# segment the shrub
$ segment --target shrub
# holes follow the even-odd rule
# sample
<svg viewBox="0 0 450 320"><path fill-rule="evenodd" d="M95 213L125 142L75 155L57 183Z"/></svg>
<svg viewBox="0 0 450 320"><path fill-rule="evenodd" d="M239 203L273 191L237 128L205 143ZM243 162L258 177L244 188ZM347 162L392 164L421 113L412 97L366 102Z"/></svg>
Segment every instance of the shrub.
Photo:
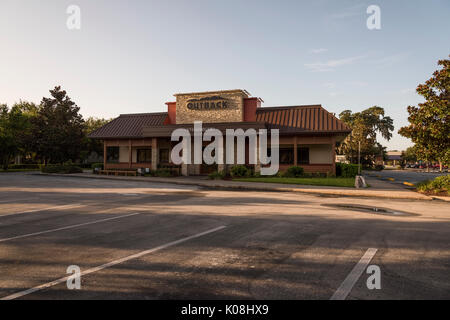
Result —
<svg viewBox="0 0 450 320"><path fill-rule="evenodd" d="M358 165L354 164L336 163L336 176L341 177L350 178L355 177L358 173Z"/></svg>
<svg viewBox="0 0 450 320"><path fill-rule="evenodd" d="M60 173L64 174L81 173L83 172L81 168L72 164L65 164L63 165L53 165L41 166L41 172L46 173Z"/></svg>
<svg viewBox="0 0 450 320"><path fill-rule="evenodd" d="M248 170L246 166L242 165L237 165L232 167L230 173L232 177L246 177L251 175L251 171Z"/></svg>
<svg viewBox="0 0 450 320"><path fill-rule="evenodd" d="M38 169L40 168L39 164L13 164L8 166L8 169L14 170L15 169Z"/></svg>
<svg viewBox="0 0 450 320"><path fill-rule="evenodd" d="M302 167L298 166L292 166L290 167L289 167L283 176L286 177L294 178L295 177L300 177L304 175L304 170Z"/></svg>
<svg viewBox="0 0 450 320"><path fill-rule="evenodd" d="M380 165L375 165L375 170L378 171L382 171L384 169L384 165L382 165L378 164Z"/></svg>
<svg viewBox="0 0 450 320"><path fill-rule="evenodd" d="M444 176L439 176L432 180L429 180L422 182L417 185L417 188L419 191L426 192L440 193L445 192L450 195L450 175L446 175Z"/></svg>
<svg viewBox="0 0 450 320"><path fill-rule="evenodd" d="M175 176L176 174L175 172L167 168L162 168L155 170L153 173L154 176L161 177L168 177Z"/></svg>
<svg viewBox="0 0 450 320"><path fill-rule="evenodd" d="M208 178L213 180L218 179L216 180L224 179L226 175L227 174L223 171L216 171L214 172L209 174L208 177Z"/></svg>

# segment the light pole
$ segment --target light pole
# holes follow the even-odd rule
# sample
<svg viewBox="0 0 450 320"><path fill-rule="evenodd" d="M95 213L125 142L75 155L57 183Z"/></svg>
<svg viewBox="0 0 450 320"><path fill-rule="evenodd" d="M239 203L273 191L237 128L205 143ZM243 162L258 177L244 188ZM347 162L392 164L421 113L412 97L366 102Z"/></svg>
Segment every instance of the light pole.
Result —
<svg viewBox="0 0 450 320"><path fill-rule="evenodd" d="M358 175L361 175L360 158L360 141L358 141Z"/></svg>

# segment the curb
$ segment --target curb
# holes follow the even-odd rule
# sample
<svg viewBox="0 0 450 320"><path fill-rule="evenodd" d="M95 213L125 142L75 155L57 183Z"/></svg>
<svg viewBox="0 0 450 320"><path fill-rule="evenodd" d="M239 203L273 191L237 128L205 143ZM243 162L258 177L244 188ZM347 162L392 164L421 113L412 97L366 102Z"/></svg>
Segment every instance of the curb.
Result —
<svg viewBox="0 0 450 320"><path fill-rule="evenodd" d="M138 177L134 178L130 177L96 176L91 176L72 174L68 175L64 174L53 174L39 173L34 175L50 176L69 177L92 179L102 179L151 183L162 183L180 185L188 185L197 186L205 188L212 188L222 190L246 190L255 191L278 192L291 192L313 194L328 196L355 197L364 197L375 198L394 199L417 200L425 200L430 201L434 199L432 197L409 191L404 191L405 194L401 194L399 195L391 192L379 191L378 190L368 191L353 189L349 190L339 189L329 189L309 188L307 187L301 188L282 186L277 187L272 185L268 186L263 183L254 183L250 187L249 185L235 184L236 185L229 184L225 185L220 183L215 182L215 180L207 180L208 184L201 181L181 181L177 180L171 181L166 178L153 178L146 180L142 180Z"/></svg>

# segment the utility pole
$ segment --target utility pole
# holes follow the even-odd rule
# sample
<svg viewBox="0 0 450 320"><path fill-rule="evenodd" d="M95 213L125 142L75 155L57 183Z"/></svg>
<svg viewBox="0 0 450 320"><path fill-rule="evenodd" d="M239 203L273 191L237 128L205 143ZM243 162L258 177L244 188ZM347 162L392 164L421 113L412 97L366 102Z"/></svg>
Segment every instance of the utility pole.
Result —
<svg viewBox="0 0 450 320"><path fill-rule="evenodd" d="M361 171L360 160L360 141L358 141L358 175L361 175Z"/></svg>

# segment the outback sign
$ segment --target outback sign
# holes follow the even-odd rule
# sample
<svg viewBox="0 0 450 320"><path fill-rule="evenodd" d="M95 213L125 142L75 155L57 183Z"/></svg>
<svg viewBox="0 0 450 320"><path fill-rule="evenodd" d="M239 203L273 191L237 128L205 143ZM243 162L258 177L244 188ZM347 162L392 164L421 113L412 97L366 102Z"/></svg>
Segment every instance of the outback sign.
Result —
<svg viewBox="0 0 450 320"><path fill-rule="evenodd" d="M214 110L229 109L230 107L228 99L226 99L220 96L210 96L212 97L207 97L195 99L189 99L187 102L187 108L191 110Z"/></svg>

